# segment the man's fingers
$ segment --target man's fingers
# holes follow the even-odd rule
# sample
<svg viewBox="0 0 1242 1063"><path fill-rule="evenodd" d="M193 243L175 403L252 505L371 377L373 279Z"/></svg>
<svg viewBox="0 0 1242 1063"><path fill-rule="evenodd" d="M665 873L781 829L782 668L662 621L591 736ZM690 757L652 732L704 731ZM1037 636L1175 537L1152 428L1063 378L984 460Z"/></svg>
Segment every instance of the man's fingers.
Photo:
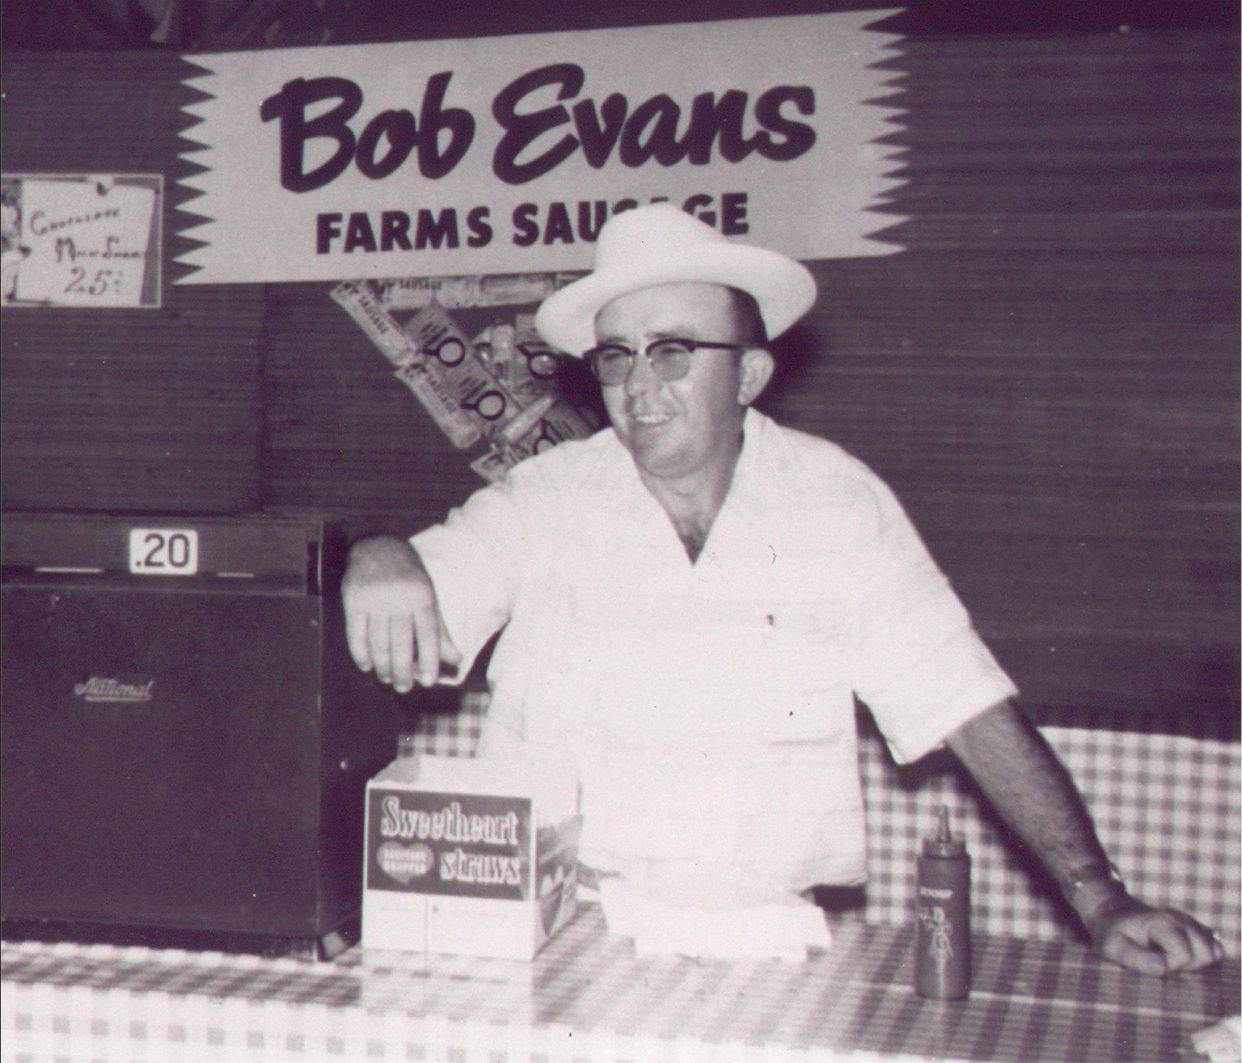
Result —
<svg viewBox="0 0 1242 1063"><path fill-rule="evenodd" d="M404 694L413 688L415 668L414 651L414 621L408 614L398 613L390 616L388 624L391 679L394 689Z"/></svg>
<svg viewBox="0 0 1242 1063"><path fill-rule="evenodd" d="M425 687L433 686L439 678L441 657L441 625L436 603L432 600L420 603L413 613L413 631L417 652L417 674L419 684Z"/></svg>
<svg viewBox="0 0 1242 1063"><path fill-rule="evenodd" d="M390 617L387 613L372 609L367 618L367 649L375 674L381 682L389 685L392 681L391 622Z"/></svg>
<svg viewBox="0 0 1242 1063"><path fill-rule="evenodd" d="M440 661L454 668L460 665L464 657L454 644L446 631L442 618L438 618L440 637Z"/></svg>
<svg viewBox="0 0 1242 1063"><path fill-rule="evenodd" d="M412 689L416 681L423 686L433 686L439 678L441 661L453 667L461 663L463 657L444 632L435 602L403 600L398 602L381 598L355 604L347 613L346 635L351 657L362 671L373 671L380 681L403 693Z"/></svg>
<svg viewBox="0 0 1242 1063"><path fill-rule="evenodd" d="M445 636L433 585L418 556L406 541L383 536L361 540L351 548L348 567L342 580L342 597L345 614L347 645L356 665L363 671L373 671L378 679L403 693L411 690L415 682L430 687L438 681L442 659L452 666L460 663L463 657Z"/></svg>
<svg viewBox="0 0 1242 1063"><path fill-rule="evenodd" d="M1164 943L1165 938L1176 942L1177 956L1182 957L1175 968L1170 960L1170 969L1195 969L1215 962L1223 957L1224 949L1215 935L1188 915L1174 913L1166 916L1164 925L1159 928L1153 928L1152 937L1166 951L1166 958L1175 955Z"/></svg>
<svg viewBox="0 0 1242 1063"><path fill-rule="evenodd" d="M369 672L374 668L368 645L368 617L366 611L348 603L345 607L346 636L349 652L356 666L363 672Z"/></svg>
<svg viewBox="0 0 1242 1063"><path fill-rule="evenodd" d="M1136 943L1122 933L1114 933L1109 936L1101 950L1105 956L1123 966L1146 974L1161 975L1166 972L1166 963L1161 955Z"/></svg>
<svg viewBox="0 0 1242 1063"><path fill-rule="evenodd" d="M1156 975L1199 968L1217 961L1224 955L1224 948L1212 934L1187 915L1174 911L1158 911L1135 917L1125 917L1117 921L1107 932L1100 948L1103 955L1127 967L1144 973Z"/></svg>
<svg viewBox="0 0 1242 1063"><path fill-rule="evenodd" d="M1226 958L1228 951L1224 942L1218 932L1212 932L1212 945L1213 959L1217 961Z"/></svg>
<svg viewBox="0 0 1242 1063"><path fill-rule="evenodd" d="M1148 938L1163 953L1166 971L1175 971L1183 969L1193 961L1194 955L1189 938L1191 929L1167 916L1160 916L1151 920L1147 928Z"/></svg>
<svg viewBox="0 0 1242 1063"><path fill-rule="evenodd" d="M1187 966L1191 969L1202 967L1215 962L1223 957L1223 948L1211 932L1196 923L1186 929L1186 934L1191 953L1191 959Z"/></svg>

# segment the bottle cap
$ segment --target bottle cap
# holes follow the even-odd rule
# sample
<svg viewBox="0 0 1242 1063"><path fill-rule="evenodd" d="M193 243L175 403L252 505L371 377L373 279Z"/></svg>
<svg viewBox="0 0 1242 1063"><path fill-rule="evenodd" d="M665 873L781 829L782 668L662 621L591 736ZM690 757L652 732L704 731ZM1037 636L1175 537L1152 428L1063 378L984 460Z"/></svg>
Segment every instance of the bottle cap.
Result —
<svg viewBox="0 0 1242 1063"><path fill-rule="evenodd" d="M950 825L949 810L947 806L942 806L940 812L937 832L935 836L925 837L923 844L923 855L942 858L956 858L966 856L965 841L952 836Z"/></svg>

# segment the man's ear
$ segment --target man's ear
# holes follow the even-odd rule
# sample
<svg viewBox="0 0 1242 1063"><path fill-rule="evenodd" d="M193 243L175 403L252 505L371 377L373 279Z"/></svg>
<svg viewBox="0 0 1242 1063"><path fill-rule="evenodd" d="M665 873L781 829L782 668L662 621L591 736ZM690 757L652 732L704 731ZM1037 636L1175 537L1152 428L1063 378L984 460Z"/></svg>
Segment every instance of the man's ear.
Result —
<svg viewBox="0 0 1242 1063"><path fill-rule="evenodd" d="M769 383L774 371L774 360L770 352L765 348L747 348L742 352L740 364L740 375L738 395L739 406L748 406L755 401Z"/></svg>

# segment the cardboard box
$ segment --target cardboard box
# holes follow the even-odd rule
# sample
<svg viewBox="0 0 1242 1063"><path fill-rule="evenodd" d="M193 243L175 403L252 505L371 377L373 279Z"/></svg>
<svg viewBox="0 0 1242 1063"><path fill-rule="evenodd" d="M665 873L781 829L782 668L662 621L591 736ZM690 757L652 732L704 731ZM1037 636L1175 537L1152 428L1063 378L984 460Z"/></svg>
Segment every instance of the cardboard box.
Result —
<svg viewBox="0 0 1242 1063"><path fill-rule="evenodd" d="M574 915L577 899L577 842L581 824L576 775L565 765L542 764L519 766L481 759L422 756L399 759L367 783L362 943L365 948L385 948L511 959L530 959Z"/></svg>

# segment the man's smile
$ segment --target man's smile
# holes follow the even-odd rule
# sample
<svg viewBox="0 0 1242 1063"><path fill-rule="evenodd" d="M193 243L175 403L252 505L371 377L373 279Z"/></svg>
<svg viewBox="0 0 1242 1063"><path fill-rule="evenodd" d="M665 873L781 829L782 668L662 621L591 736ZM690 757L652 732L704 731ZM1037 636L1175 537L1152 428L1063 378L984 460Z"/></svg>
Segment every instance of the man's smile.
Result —
<svg viewBox="0 0 1242 1063"><path fill-rule="evenodd" d="M673 419L673 415L668 413L632 413L630 416L631 421L638 425L646 427L656 427L668 423Z"/></svg>

